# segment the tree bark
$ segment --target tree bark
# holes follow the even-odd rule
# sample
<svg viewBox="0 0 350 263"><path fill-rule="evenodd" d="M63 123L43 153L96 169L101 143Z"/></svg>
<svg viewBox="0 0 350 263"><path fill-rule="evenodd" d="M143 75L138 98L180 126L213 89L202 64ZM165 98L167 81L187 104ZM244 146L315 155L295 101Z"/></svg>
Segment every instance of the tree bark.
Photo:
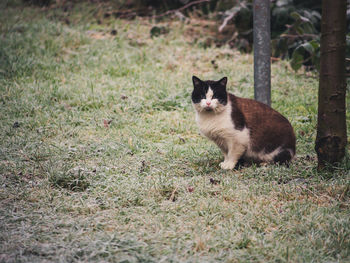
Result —
<svg viewBox="0 0 350 263"><path fill-rule="evenodd" d="M343 158L345 154L345 149L347 141L346 134L346 112L345 101L346 87L345 64L346 32L346 0L322 0L322 7L321 34L321 50L320 71L318 101L318 113L317 134L315 148L318 158L318 169L324 168L327 163L334 165L340 162Z"/></svg>

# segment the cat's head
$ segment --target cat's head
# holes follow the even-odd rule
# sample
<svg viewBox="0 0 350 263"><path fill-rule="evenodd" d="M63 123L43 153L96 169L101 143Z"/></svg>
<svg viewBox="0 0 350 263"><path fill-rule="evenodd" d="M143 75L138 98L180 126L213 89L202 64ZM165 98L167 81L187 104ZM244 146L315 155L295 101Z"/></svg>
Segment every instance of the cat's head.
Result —
<svg viewBox="0 0 350 263"><path fill-rule="evenodd" d="M225 77L217 81L208 80L204 81L200 80L198 77L194 76L192 78L194 88L192 94L192 101L195 108L198 112L208 111L208 112L212 111L217 113L223 111L227 103L227 92L226 90L227 78Z"/></svg>

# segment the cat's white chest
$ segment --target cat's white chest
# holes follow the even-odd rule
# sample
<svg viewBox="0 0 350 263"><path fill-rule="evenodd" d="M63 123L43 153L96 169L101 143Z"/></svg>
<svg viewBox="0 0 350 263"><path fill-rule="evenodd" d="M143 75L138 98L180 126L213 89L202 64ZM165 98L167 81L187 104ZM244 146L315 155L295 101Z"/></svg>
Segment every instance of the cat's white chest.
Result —
<svg viewBox="0 0 350 263"><path fill-rule="evenodd" d="M244 145L245 148L247 148L249 144L249 132L247 128L245 128L242 130L235 129L231 116L231 108L229 104L224 111L220 113L216 114L213 112L196 112L196 119L199 129L202 134L216 142L220 146L224 146L224 148L228 148L233 146L237 143Z"/></svg>
<svg viewBox="0 0 350 263"><path fill-rule="evenodd" d="M213 137L224 137L229 136L229 134L233 132L234 127L232 123L231 118L227 111L219 114L216 114L212 112L197 113L196 116L196 120L199 127L200 132L204 135L210 138Z"/></svg>

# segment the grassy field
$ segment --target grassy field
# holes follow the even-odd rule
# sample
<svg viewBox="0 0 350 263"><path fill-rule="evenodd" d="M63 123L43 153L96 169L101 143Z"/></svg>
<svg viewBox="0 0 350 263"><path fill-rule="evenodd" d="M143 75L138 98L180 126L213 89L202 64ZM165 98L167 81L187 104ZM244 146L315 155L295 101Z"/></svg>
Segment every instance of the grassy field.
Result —
<svg viewBox="0 0 350 263"><path fill-rule="evenodd" d="M221 171L218 166L223 158L217 147L199 135L195 122L190 96L192 89L191 78L193 74L205 79L229 78L229 90L240 96L253 97L253 56L241 54L226 47L204 47L205 40L200 21L193 18L188 24L177 21L158 23L147 19L121 20L104 16L107 6L85 5L45 9L13 5L5 7L3 2L0 16L0 262L305 262L350 262L350 162L348 158L334 173L317 172L314 145L317 114L317 76L303 72L294 73L285 61L272 64L272 106L283 114L291 121L297 136L297 158L289 168L273 165L262 167L251 166L232 171ZM170 32L152 38L149 31L155 25L167 27ZM348 114L348 137L350 129Z"/></svg>

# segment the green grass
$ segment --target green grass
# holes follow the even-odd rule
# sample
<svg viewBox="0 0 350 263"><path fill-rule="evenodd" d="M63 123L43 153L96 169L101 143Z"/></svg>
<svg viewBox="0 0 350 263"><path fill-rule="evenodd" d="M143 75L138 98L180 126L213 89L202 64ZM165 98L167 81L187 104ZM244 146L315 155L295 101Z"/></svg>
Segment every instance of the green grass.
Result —
<svg viewBox="0 0 350 263"><path fill-rule="evenodd" d="M217 147L198 134L190 99L192 74L212 79L229 76L229 90L239 96L253 97L253 57L233 51L227 47L203 49L200 39L205 39L205 34L196 41L190 36L189 29L197 26L174 21L160 24L171 29L168 34L150 38L150 29L157 23L143 19L124 21L103 17L103 6L99 8L95 5L75 5L66 12L59 8L43 9L14 5L0 10L0 262L105 262L350 262L350 186L349 159L334 172L317 172L314 145L316 131L318 82L316 77L302 72L295 74L283 60L272 65L272 106L289 118L297 134L297 158L289 168L283 166L249 167L231 171L221 171L218 166L223 157ZM116 36L109 34L113 28L117 30ZM214 70L211 60L218 66Z"/></svg>

